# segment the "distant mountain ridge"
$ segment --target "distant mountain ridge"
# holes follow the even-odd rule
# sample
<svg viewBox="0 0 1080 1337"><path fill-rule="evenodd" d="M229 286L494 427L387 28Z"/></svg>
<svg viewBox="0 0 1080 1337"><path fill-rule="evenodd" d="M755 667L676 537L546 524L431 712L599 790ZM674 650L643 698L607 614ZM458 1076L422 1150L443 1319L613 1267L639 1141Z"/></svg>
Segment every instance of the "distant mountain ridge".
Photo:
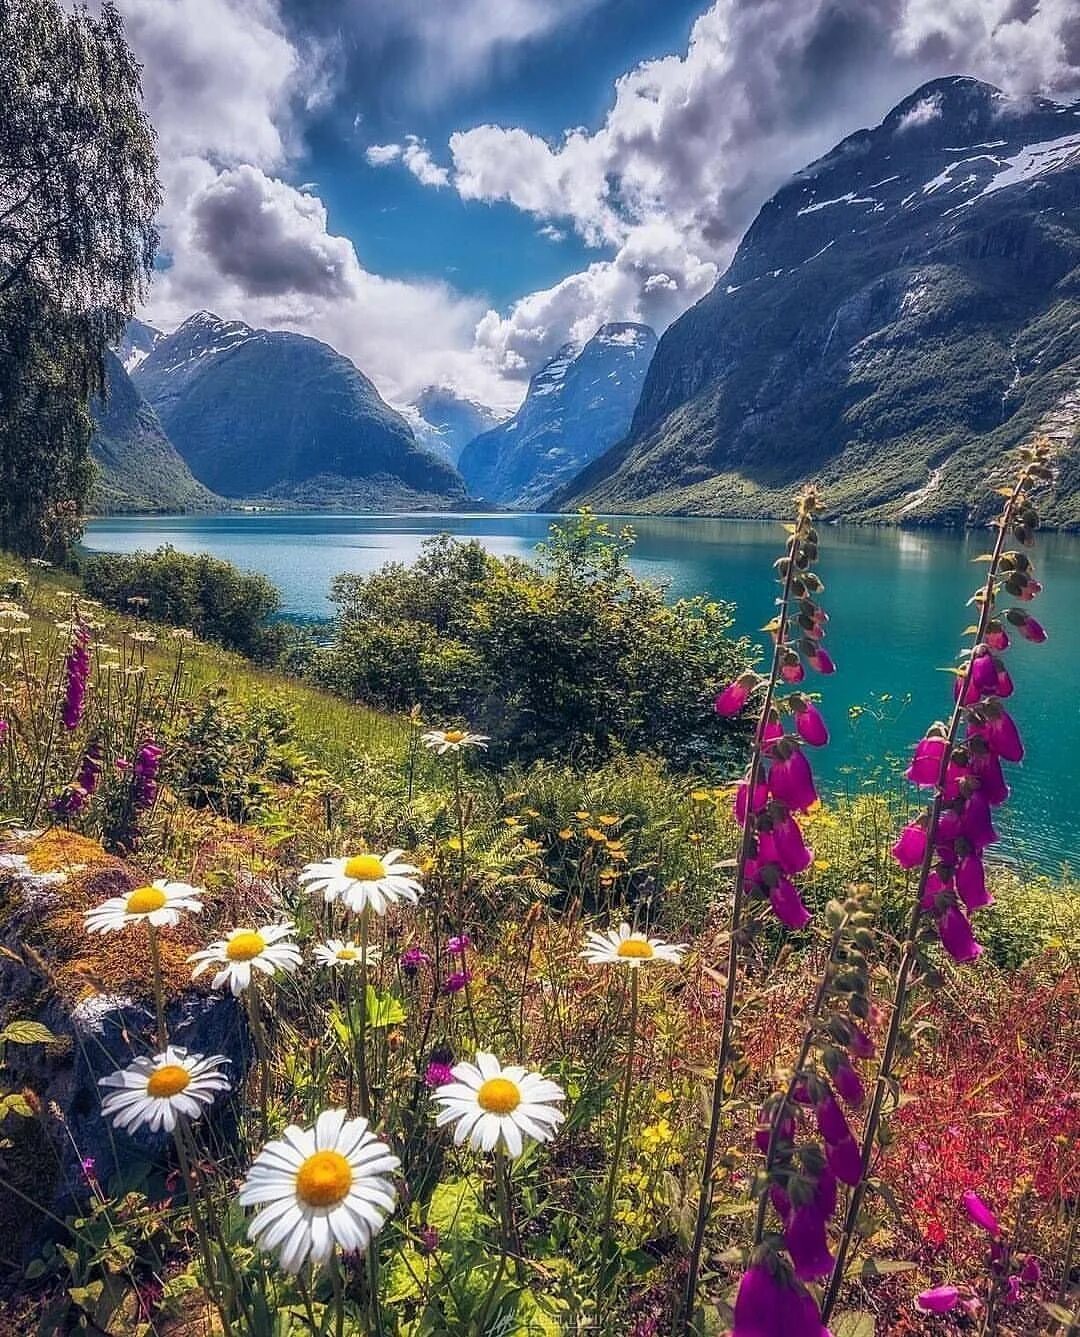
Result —
<svg viewBox="0 0 1080 1337"><path fill-rule="evenodd" d="M222 506L222 500L197 481L168 438L153 408L145 401L126 372L118 352L106 351L106 394L90 403L95 429L91 442L91 455L98 472L89 505L96 512L156 511L163 512L212 509Z"/></svg>
<svg viewBox="0 0 1080 1337"><path fill-rule="evenodd" d="M232 498L273 498L313 505L446 509L465 500L464 484L452 464L419 445L406 420L383 401L372 382L345 357L318 340L290 332L261 330L202 311L188 318L177 330L156 340L149 354L136 366L132 379L158 413L166 432L197 478L215 491Z"/></svg>
<svg viewBox="0 0 1080 1337"><path fill-rule="evenodd" d="M464 447L477 436L497 426L502 416L487 406L462 396L448 386L429 386L424 389L410 406L406 415L419 443L456 466Z"/></svg>
<svg viewBox="0 0 1080 1337"><path fill-rule="evenodd" d="M1059 488L1049 516L1055 524L1080 525L1080 391L1080 103L1068 107L1041 98L1014 100L980 81L960 77L933 81L903 100L876 128L858 131L790 180L764 205L715 289L665 331L653 359L630 430L624 439L550 499L553 506L695 514L762 515L784 512L798 483L817 477L834 515L911 523L961 523L979 516L975 504L1001 454L1036 431L1048 431L1060 443Z"/></svg>
<svg viewBox="0 0 1080 1337"><path fill-rule="evenodd" d="M510 419L468 443L457 464L472 494L490 501L525 508L539 508L550 492L562 482L571 480L591 461L621 438L629 427L657 341L655 333L647 326L626 322L604 324L583 347L567 344L533 377L523 404Z"/></svg>

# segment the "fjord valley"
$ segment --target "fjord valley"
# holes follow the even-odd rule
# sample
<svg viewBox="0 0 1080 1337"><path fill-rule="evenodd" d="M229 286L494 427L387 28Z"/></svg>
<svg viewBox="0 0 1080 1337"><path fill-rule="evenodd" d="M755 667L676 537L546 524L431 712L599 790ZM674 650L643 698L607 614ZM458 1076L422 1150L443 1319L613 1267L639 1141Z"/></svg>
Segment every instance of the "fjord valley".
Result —
<svg viewBox="0 0 1080 1337"><path fill-rule="evenodd" d="M0 16L0 1333L53 1337L1066 1337L1080 1330L1080 885L1077 881L1078 427L1080 49L1069 5L855 0L602 0L388 5L370 0L6 0Z"/></svg>

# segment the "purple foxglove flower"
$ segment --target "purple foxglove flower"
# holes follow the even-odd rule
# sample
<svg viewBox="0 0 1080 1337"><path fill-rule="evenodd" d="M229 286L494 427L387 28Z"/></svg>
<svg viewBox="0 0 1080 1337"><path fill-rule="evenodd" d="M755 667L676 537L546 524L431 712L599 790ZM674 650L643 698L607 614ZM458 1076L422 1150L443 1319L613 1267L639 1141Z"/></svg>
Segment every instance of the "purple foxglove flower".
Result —
<svg viewBox="0 0 1080 1337"><path fill-rule="evenodd" d="M977 958L983 950L974 938L971 924L963 910L955 905L950 905L943 911L938 921L938 928L941 941L945 949L956 962L961 964L969 962Z"/></svg>
<svg viewBox="0 0 1080 1337"><path fill-rule="evenodd" d="M979 851L998 841L999 837L993 826L991 809L988 800L978 791L974 791L966 801L961 817L961 834L975 850Z"/></svg>
<svg viewBox="0 0 1080 1337"><path fill-rule="evenodd" d="M801 750L795 749L787 759L774 760L769 767L768 782L771 795L794 811L804 811L810 808L818 799L810 764Z"/></svg>
<svg viewBox="0 0 1080 1337"><path fill-rule="evenodd" d="M944 807L940 813L936 833L937 839L943 842L953 842L964 833L963 819L961 811L954 807Z"/></svg>
<svg viewBox="0 0 1080 1337"><path fill-rule="evenodd" d="M912 762L906 772L907 779L919 787L936 787L941 773L941 765L947 745L945 739L932 736L923 738L916 746Z"/></svg>
<svg viewBox="0 0 1080 1337"><path fill-rule="evenodd" d="M444 993L453 994L464 990L473 977L469 971L459 971L449 974L443 981L442 988Z"/></svg>
<svg viewBox="0 0 1080 1337"><path fill-rule="evenodd" d="M148 739L142 746L136 755L132 768L133 774L132 801L135 812L144 812L153 806L158 793L157 777L163 750L152 739Z"/></svg>
<svg viewBox="0 0 1080 1337"><path fill-rule="evenodd" d="M972 753L971 773L979 782L979 792L991 806L998 806L1008 799L1010 791L1004 777L1000 759L991 751Z"/></svg>
<svg viewBox="0 0 1080 1337"><path fill-rule="evenodd" d="M431 1061L425 1071L424 1078L425 1084L430 1088L435 1088L455 1081L451 1066L443 1062Z"/></svg>
<svg viewBox="0 0 1080 1337"><path fill-rule="evenodd" d="M1001 652L1007 649L1010 642L1006 630L1000 622L992 621L986 634L985 642L992 651Z"/></svg>
<svg viewBox="0 0 1080 1337"><path fill-rule="evenodd" d="M731 717L741 712L749 699L754 683L754 679L745 676L736 680L724 688L717 696L715 702L716 713L723 717Z"/></svg>
<svg viewBox="0 0 1080 1337"><path fill-rule="evenodd" d="M803 902L796 887L786 878L782 878L769 892L769 900L775 914L782 924L793 930L802 930L812 917Z"/></svg>
<svg viewBox="0 0 1080 1337"><path fill-rule="evenodd" d="M772 1132L772 1125L770 1113L764 1107L759 1114L758 1125L754 1135L755 1145L763 1155L768 1153ZM776 1144L793 1141L796 1133L796 1120L789 1106L776 1128Z"/></svg>
<svg viewBox="0 0 1080 1337"><path fill-rule="evenodd" d="M834 1144L827 1144L826 1151L827 1164L837 1179L850 1186L858 1184L862 1174L862 1165L859 1147L852 1136Z"/></svg>
<svg viewBox="0 0 1080 1337"><path fill-rule="evenodd" d="M737 786L734 803L734 813L735 819L740 826L745 825L749 803L749 782L743 781ZM768 801L768 787L764 782L760 781L755 785L752 809L755 814L761 811Z"/></svg>
<svg viewBox="0 0 1080 1337"><path fill-rule="evenodd" d="M845 1117L839 1105L833 1096L829 1094L815 1106L818 1129L826 1143L835 1145L850 1137L851 1133Z"/></svg>
<svg viewBox="0 0 1080 1337"><path fill-rule="evenodd" d="M813 855L805 843L800 827L789 813L774 822L770 829L760 831L758 835L759 857L763 862L776 862L785 874L792 875L802 872L812 864Z"/></svg>
<svg viewBox="0 0 1080 1337"><path fill-rule="evenodd" d="M778 1184L772 1183L769 1189L769 1196L774 1209L781 1220L786 1222L792 1210L791 1201L783 1187Z"/></svg>
<svg viewBox="0 0 1080 1337"><path fill-rule="evenodd" d="M402 969L409 975L415 975L423 965L430 963L431 958L423 949L418 946L409 947L401 956L400 961Z"/></svg>
<svg viewBox="0 0 1080 1337"><path fill-rule="evenodd" d="M819 645L813 653L807 656L807 663L818 673L824 675L832 675L835 671L835 665L826 649Z"/></svg>
<svg viewBox="0 0 1080 1337"><path fill-rule="evenodd" d="M829 733L824 719L815 706L809 702L805 702L802 709L797 709L795 713L796 719L796 729L805 742L813 746L825 746L829 740Z"/></svg>
<svg viewBox="0 0 1080 1337"><path fill-rule="evenodd" d="M865 1096L863 1085L856 1071L847 1063L842 1061L836 1065L835 1070L831 1074L835 1088L845 1103L854 1108L859 1108L863 1103Z"/></svg>
<svg viewBox="0 0 1080 1337"><path fill-rule="evenodd" d="M757 1263L743 1274L734 1308L734 1324L730 1337L829 1337L828 1331L821 1322L817 1304L812 1295L800 1285L779 1275L766 1263Z"/></svg>
<svg viewBox="0 0 1080 1337"><path fill-rule="evenodd" d="M766 748L783 738L785 733L784 727L778 719L769 719L765 724L762 733L762 740L763 744Z"/></svg>
<svg viewBox="0 0 1080 1337"><path fill-rule="evenodd" d="M1044 643L1047 639L1047 634L1044 628L1035 618L1027 616L1018 627L1020 634L1028 641L1034 643Z"/></svg>
<svg viewBox="0 0 1080 1337"><path fill-rule="evenodd" d="M983 738L992 752L1004 760L1018 763L1024 759L1024 747L1015 723L1003 708L990 717L971 728L971 732Z"/></svg>
<svg viewBox="0 0 1080 1337"><path fill-rule="evenodd" d="M1002 1296L1002 1303L1008 1306L1018 1305L1022 1299L1022 1295L1019 1275L1015 1274L1008 1277Z"/></svg>
<svg viewBox="0 0 1080 1337"><path fill-rule="evenodd" d="M793 684L797 684L803 682L805 675L805 671L800 660L795 660L789 663L784 663L781 668L781 675L786 683Z"/></svg>
<svg viewBox="0 0 1080 1337"><path fill-rule="evenodd" d="M929 1313L946 1313L955 1308L959 1300L959 1292L955 1286L941 1286L923 1292L917 1298L916 1303L919 1309Z"/></svg>
<svg viewBox="0 0 1080 1337"><path fill-rule="evenodd" d="M1036 1285L1042 1278L1042 1269L1039 1259L1034 1255L1029 1255L1025 1261L1020 1273L1020 1280L1028 1285Z"/></svg>
<svg viewBox="0 0 1080 1337"><path fill-rule="evenodd" d="M992 694L1004 700L1015 693L1014 684L1008 671L1003 664L997 663L997 680Z"/></svg>
<svg viewBox="0 0 1080 1337"><path fill-rule="evenodd" d="M826 1222L831 1218L836 1209L837 1203L837 1178L827 1165L821 1171L816 1182L814 1196L811 1205Z"/></svg>
<svg viewBox="0 0 1080 1337"><path fill-rule="evenodd" d="M65 698L62 713L63 724L70 731L75 730L81 721L85 703L85 694L90 671L89 638L89 629L80 624L76 630L72 645L65 662L66 678Z"/></svg>
<svg viewBox="0 0 1080 1337"><path fill-rule="evenodd" d="M1042 584L1036 580L1029 580L1020 592L1018 596L1020 600L1029 602L1033 600L1042 592L1043 588Z"/></svg>
<svg viewBox="0 0 1080 1337"><path fill-rule="evenodd" d="M909 870L922 865L926 850L926 831L920 823L914 822L904 827L898 839L892 848L892 855L901 867Z"/></svg>
<svg viewBox="0 0 1080 1337"><path fill-rule="evenodd" d="M993 659L989 652L984 652L975 656L971 663L970 683L974 688L977 695L989 695L994 692L997 681L997 670Z"/></svg>
<svg viewBox="0 0 1080 1337"><path fill-rule="evenodd" d="M956 868L955 881L955 889L969 912L991 905L995 902L986 885L984 865L981 856L974 852L961 858Z"/></svg>
<svg viewBox="0 0 1080 1337"><path fill-rule="evenodd" d="M796 1276L800 1281L812 1281L830 1275L834 1261L829 1251L826 1230L826 1219L817 1209L816 1205L812 1203L794 1208L785 1226L784 1241L793 1262Z"/></svg>
<svg viewBox="0 0 1080 1337"><path fill-rule="evenodd" d="M874 1043L859 1027L851 1026L852 1034L851 1039L847 1047L854 1057L862 1059L872 1059L877 1051Z"/></svg>
<svg viewBox="0 0 1080 1337"><path fill-rule="evenodd" d="M962 1201L966 1211L973 1222L993 1237L997 1237L1000 1233L1000 1227L997 1217L985 1202L973 1191L968 1191L963 1194Z"/></svg>
<svg viewBox="0 0 1080 1337"><path fill-rule="evenodd" d="M452 955L464 955L471 944L471 939L467 933L453 936L447 940L447 951Z"/></svg>

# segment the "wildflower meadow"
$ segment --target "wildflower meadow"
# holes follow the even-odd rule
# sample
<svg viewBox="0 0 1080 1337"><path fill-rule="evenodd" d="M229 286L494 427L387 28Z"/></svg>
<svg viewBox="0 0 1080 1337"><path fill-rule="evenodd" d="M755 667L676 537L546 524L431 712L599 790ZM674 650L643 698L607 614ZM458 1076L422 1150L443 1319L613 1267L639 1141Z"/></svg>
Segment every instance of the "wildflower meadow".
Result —
<svg viewBox="0 0 1080 1337"><path fill-rule="evenodd" d="M1080 1332L1080 1033L1077 892L1011 865L995 826L1014 769L1040 750L1012 721L1010 697L1040 691L1037 544L1039 499L1054 477L1049 449L1038 441L1010 461L968 606L940 610L955 622L958 656L942 679L940 718L913 730L904 790L877 781L846 797L818 788L814 756L836 744L830 725L829 546L815 489L804 490L777 541L774 606L760 609L770 653L723 652L735 670L693 705L725 742L711 752L699 730L675 759L658 746L565 756L532 746L558 733L553 717L529 724L527 756L498 751L489 691L482 719L372 708L254 666L134 607L108 612L62 572L12 561L0 570L0 881L2 1332L228 1337L527 1337L575 1333L636 1337L887 1337ZM621 596L608 531L594 523L584 575L557 568L560 613L572 578ZM392 642L365 631L365 647L392 656ZM716 608L699 613L712 638Z"/></svg>

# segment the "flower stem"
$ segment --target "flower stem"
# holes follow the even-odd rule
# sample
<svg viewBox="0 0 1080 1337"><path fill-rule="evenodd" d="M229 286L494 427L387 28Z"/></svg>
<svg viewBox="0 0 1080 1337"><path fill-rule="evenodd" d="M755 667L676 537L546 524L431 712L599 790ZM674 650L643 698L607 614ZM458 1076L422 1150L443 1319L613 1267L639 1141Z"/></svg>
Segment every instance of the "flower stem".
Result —
<svg viewBox="0 0 1080 1337"><path fill-rule="evenodd" d="M269 1078L269 1049L262 1021L257 986L253 977L250 986L246 991L248 1013L260 1069L259 1075L260 1087L260 1120L261 1140L265 1142L268 1134Z"/></svg>
<svg viewBox="0 0 1080 1337"><path fill-rule="evenodd" d="M233 1337L227 1305L219 1295L215 1260L198 1198L198 1187L185 1139L181 1115L173 1132L175 1145L187 1194L189 1210L196 1232L202 1256L207 1290L218 1310L221 1320L224 1337Z"/></svg>
<svg viewBox="0 0 1080 1337"><path fill-rule="evenodd" d="M712 1200L712 1185L727 1072L734 1035L734 1009L739 962L740 934L745 896L745 868L751 852L753 829L750 817L763 759L765 731L781 674L795 571L795 559L802 530L812 517L808 512L800 517L800 524L789 540L772 663L753 743L747 780L748 807L737 858L729 933L727 969L720 1043L712 1089L711 1112L700 1182L699 1201L689 1259L682 1306L682 1331L685 1337L690 1335L705 1236Z"/></svg>
<svg viewBox="0 0 1080 1337"><path fill-rule="evenodd" d="M371 1100L367 1067L367 997L368 975L369 923L369 910L366 906L361 915L361 957L359 969L359 1015L357 1029L357 1062L360 1112L366 1119L371 1117Z"/></svg>
<svg viewBox="0 0 1080 1337"><path fill-rule="evenodd" d="M887 1095L896 1083L894 1069L915 964L918 957L918 935L923 913L922 900L935 857L937 831L944 804L948 767L963 719L969 683L974 665L973 656L959 679L959 689L950 719L926 832L925 850L917 881L894 992L893 1006L873 1095L861 1142L861 1177L851 1194L836 1252L836 1259L821 1307L822 1324L827 1326L843 1283L848 1256L857 1233L856 1228L867 1189L869 1173ZM998 531L979 601L980 613L973 644L978 646L984 639L993 610L999 568L1014 510L1029 479L1026 468L1020 475L998 518Z"/></svg>
<svg viewBox="0 0 1080 1337"><path fill-rule="evenodd" d="M165 1014L165 997L160 952L160 947L156 925L147 922L151 961L156 1021L156 1033L159 1052L164 1052L167 1045L167 1034Z"/></svg>
<svg viewBox="0 0 1080 1337"><path fill-rule="evenodd" d="M611 1227L614 1201L622 1150L625 1138L633 1079L638 1027L639 1003L639 968L630 968L630 1012L628 1026L628 1042L620 1101L618 1110L613 1153L605 1194L601 1238L601 1269L604 1265L611 1238Z"/></svg>

